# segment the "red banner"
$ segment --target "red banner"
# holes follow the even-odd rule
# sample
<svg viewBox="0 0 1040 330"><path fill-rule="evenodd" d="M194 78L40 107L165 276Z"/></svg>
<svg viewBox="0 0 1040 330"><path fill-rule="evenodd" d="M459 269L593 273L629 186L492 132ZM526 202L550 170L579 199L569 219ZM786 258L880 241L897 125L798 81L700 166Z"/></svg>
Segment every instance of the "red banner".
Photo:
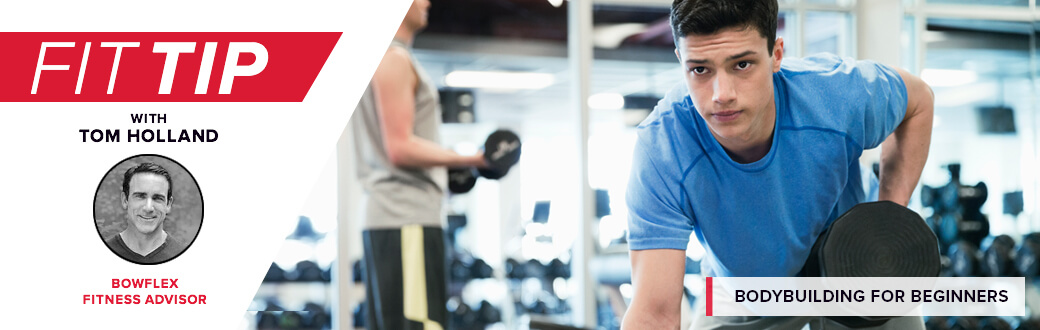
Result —
<svg viewBox="0 0 1040 330"><path fill-rule="evenodd" d="M303 100L341 35L339 32L18 32L0 33L0 102L299 102Z"/></svg>

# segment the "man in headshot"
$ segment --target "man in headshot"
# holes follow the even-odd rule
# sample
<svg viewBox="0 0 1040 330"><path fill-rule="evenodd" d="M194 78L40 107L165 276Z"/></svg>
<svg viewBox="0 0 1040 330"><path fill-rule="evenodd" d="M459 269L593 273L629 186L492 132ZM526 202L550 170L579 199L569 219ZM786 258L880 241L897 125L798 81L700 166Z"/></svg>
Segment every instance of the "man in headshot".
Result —
<svg viewBox="0 0 1040 330"><path fill-rule="evenodd" d="M693 235L706 250L701 269L705 276L738 277L791 277L799 274L816 239L838 217L857 204L868 201L858 160L864 150L882 146L878 199L907 205L927 159L932 125L933 93L921 79L898 68L826 54L802 58L783 58L783 39L776 37L778 7L777 0L675 0L670 15L677 55L686 82L671 90L639 127L627 197L634 297L622 324L624 329L679 329L686 248ZM693 325L697 329L765 329L844 328L830 319L818 317L707 317L700 302ZM881 329L924 329L920 316L889 319Z"/></svg>
<svg viewBox="0 0 1040 330"><path fill-rule="evenodd" d="M116 254L129 261L140 264L158 264L174 258L186 248L185 244L167 233L164 229L164 222L173 205L173 184L170 174L165 168L153 163L143 163L128 169L124 174L122 185L121 204L125 212L127 226L125 230L107 239L106 243Z"/></svg>

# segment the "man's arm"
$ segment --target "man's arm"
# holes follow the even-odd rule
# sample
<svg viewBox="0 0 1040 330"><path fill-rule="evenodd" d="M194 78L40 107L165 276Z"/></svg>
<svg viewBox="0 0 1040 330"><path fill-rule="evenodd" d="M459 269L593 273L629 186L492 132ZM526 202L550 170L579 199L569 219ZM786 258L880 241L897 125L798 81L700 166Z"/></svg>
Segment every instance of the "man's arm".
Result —
<svg viewBox="0 0 1040 330"><path fill-rule="evenodd" d="M634 291L634 296L622 322L622 329L679 329L680 325L681 305L683 290L683 278L685 271L685 251L672 249L631 250L630 256L632 264L632 276Z"/></svg>
<svg viewBox="0 0 1040 330"><path fill-rule="evenodd" d="M907 97L908 103L905 117L898 127L882 144L880 176L879 200L888 200L906 206L917 184L926 161L930 145L933 117L934 94L929 86L921 79L901 69L895 68L903 80L907 90Z"/></svg>
<svg viewBox="0 0 1040 330"><path fill-rule="evenodd" d="M390 47L385 54L373 77L373 86L386 150L390 161L396 167L418 167L449 166L453 167L476 166L481 167L485 166L482 154L462 156L433 142L414 135L415 95L418 79L407 51L398 47Z"/></svg>

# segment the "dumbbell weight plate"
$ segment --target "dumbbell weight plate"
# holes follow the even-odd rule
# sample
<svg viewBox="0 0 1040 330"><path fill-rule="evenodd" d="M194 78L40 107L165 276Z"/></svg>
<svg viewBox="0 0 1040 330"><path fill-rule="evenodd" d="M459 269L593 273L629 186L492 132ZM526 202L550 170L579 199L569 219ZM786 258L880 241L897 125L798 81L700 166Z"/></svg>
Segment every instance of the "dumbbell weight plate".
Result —
<svg viewBox="0 0 1040 330"><path fill-rule="evenodd" d="M547 266L547 273L548 277L553 278L570 278L570 267L559 259L554 257Z"/></svg>
<svg viewBox="0 0 1040 330"><path fill-rule="evenodd" d="M1017 250L1015 257L1015 265L1020 274L1025 277L1036 277L1040 272L1040 261L1037 260L1040 258L1040 243L1030 239L1027 236Z"/></svg>
<svg viewBox="0 0 1040 330"><path fill-rule="evenodd" d="M993 277L1013 276L1015 273L1015 267L1012 255L1014 248L1014 241L1009 235L1001 235L994 238L983 254L982 261L982 267L983 275Z"/></svg>
<svg viewBox="0 0 1040 330"><path fill-rule="evenodd" d="M526 277L525 265L512 258L507 258L505 265L506 269L506 273L508 278L517 279L521 279Z"/></svg>
<svg viewBox="0 0 1040 330"><path fill-rule="evenodd" d="M544 278L546 274L546 269L545 265L538 261L539 260L531 259L526 262L524 272L527 277L532 278Z"/></svg>
<svg viewBox="0 0 1040 330"><path fill-rule="evenodd" d="M833 222L825 233L818 238L809 261L818 264L819 274L805 274L809 276L840 277L933 277L938 275L941 267L937 239L919 215L903 206L887 201L858 204Z"/></svg>
<svg viewBox="0 0 1040 330"><path fill-rule="evenodd" d="M449 266L451 277L451 281L456 283L463 282L470 280L472 273L469 264L459 259L455 259L450 262Z"/></svg>
<svg viewBox="0 0 1040 330"><path fill-rule="evenodd" d="M948 213L939 216L935 226L938 238L944 247L949 247L957 242L959 235L958 223L960 222L959 215Z"/></svg>
<svg viewBox="0 0 1040 330"><path fill-rule="evenodd" d="M497 130L488 136L484 146L484 157L490 168L494 169L498 172L508 172L508 169L519 161L521 149L521 143L518 135L511 131L507 130Z"/></svg>
<svg viewBox="0 0 1040 330"><path fill-rule="evenodd" d="M487 301L483 300L480 304L478 310L477 309L478 321L479 321L485 324L492 324L497 323L501 321L501 312Z"/></svg>
<svg viewBox="0 0 1040 330"><path fill-rule="evenodd" d="M487 278L491 278L493 275L493 270L491 266L486 263L483 259L477 259L474 260L474 261L470 267L471 276L475 279Z"/></svg>
<svg viewBox="0 0 1040 330"><path fill-rule="evenodd" d="M508 174L509 170L508 168L501 170L489 168L478 169L479 174L483 177L489 179L496 180L500 179Z"/></svg>
<svg viewBox="0 0 1040 330"><path fill-rule="evenodd" d="M471 167L465 168L452 168L448 170L448 188L452 193L461 194L469 192L476 184L478 173L475 173L475 169Z"/></svg>
<svg viewBox="0 0 1040 330"><path fill-rule="evenodd" d="M979 266L979 261L977 248L969 242L963 241L959 241L950 248L948 255L951 261L951 271L954 276L961 277L970 277L975 276L980 273Z"/></svg>

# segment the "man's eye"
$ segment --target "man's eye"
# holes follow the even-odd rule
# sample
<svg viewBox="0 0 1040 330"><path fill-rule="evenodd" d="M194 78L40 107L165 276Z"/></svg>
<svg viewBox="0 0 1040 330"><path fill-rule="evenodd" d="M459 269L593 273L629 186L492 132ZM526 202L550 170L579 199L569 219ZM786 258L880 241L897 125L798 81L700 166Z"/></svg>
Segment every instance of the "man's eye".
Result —
<svg viewBox="0 0 1040 330"><path fill-rule="evenodd" d="M747 69L750 65L752 63L745 61L741 61L743 62L739 62L736 67L737 69L742 70Z"/></svg>
<svg viewBox="0 0 1040 330"><path fill-rule="evenodd" d="M694 67L689 70L695 74L699 75L703 74L707 72L707 68L703 67Z"/></svg>

